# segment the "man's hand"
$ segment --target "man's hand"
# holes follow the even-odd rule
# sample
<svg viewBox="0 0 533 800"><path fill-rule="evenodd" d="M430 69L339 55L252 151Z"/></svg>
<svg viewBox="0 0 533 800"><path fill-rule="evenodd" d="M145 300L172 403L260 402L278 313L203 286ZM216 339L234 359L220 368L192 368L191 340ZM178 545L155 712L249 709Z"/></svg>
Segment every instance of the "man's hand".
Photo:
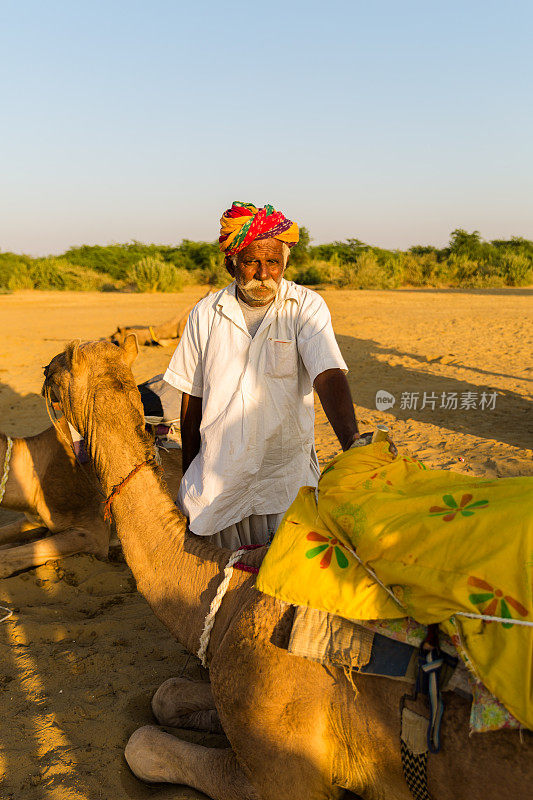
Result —
<svg viewBox="0 0 533 800"><path fill-rule="evenodd" d="M200 434L200 427L202 416L202 398L183 393L182 398L180 420L180 428L182 444L182 467L184 475L190 465L200 450L201 441Z"/></svg>
<svg viewBox="0 0 533 800"><path fill-rule="evenodd" d="M313 385L317 393L324 411L340 443L343 450L347 450L359 435L349 384L343 371L338 368L323 371L316 377Z"/></svg>
<svg viewBox="0 0 533 800"><path fill-rule="evenodd" d="M374 432L370 431L360 435L360 437L355 439L353 443L351 444L349 449L362 446L366 446L372 443ZM387 434L384 439L386 441L389 443L389 451L395 458L398 454L398 451L391 437Z"/></svg>

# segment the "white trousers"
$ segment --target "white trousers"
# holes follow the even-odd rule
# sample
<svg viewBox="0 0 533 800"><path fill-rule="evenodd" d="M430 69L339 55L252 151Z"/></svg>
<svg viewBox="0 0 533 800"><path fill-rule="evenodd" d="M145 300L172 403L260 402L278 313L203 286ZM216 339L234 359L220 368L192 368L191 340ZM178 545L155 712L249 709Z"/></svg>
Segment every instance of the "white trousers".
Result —
<svg viewBox="0 0 533 800"><path fill-rule="evenodd" d="M233 524L211 536L207 537L212 543L220 547L232 550L236 550L245 545L257 544L262 545L268 543L276 531L284 515L282 512L278 514L258 515L251 515L239 522Z"/></svg>

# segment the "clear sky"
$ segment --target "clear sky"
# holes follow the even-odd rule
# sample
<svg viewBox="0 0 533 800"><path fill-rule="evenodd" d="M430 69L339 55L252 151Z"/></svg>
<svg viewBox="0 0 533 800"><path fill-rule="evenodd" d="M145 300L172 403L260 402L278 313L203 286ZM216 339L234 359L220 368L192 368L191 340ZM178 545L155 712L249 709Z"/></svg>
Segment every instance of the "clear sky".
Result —
<svg viewBox="0 0 533 800"><path fill-rule="evenodd" d="M533 239L533 166L532 49L533 2L480 0L374 0L235 2L160 0L3 0L0 6L0 249L33 254L59 253L71 245L137 240L172 244L184 238L213 240L217 237L219 216L235 200L272 204L309 230L316 243L355 236L372 244L402 248L417 243L444 244L453 228L479 229L486 239L522 235Z"/></svg>

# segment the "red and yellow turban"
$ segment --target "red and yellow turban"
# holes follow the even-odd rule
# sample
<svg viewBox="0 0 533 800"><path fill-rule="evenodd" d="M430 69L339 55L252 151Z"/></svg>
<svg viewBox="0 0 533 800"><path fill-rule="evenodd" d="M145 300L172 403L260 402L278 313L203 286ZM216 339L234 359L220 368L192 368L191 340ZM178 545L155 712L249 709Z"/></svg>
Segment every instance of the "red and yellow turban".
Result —
<svg viewBox="0 0 533 800"><path fill-rule="evenodd" d="M275 238L292 247L298 242L299 234L298 226L284 216L281 212L277 212L270 204L259 209L250 203L234 202L231 208L226 211L220 220L221 232L219 239L220 249L229 257L233 256L256 239Z"/></svg>

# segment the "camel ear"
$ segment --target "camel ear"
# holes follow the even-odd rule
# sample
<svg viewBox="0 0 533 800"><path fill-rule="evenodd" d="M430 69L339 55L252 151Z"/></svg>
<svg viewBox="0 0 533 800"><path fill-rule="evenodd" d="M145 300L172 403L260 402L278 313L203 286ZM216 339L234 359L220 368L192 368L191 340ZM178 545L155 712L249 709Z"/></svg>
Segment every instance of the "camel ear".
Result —
<svg viewBox="0 0 533 800"><path fill-rule="evenodd" d="M67 347L65 352L68 364L70 368L79 364L82 358L79 348L82 340L78 339L69 343Z"/></svg>
<svg viewBox="0 0 533 800"><path fill-rule="evenodd" d="M137 356L139 351L137 337L134 333L131 333L126 336L124 341L121 347L124 353L124 355L127 365L131 367Z"/></svg>

